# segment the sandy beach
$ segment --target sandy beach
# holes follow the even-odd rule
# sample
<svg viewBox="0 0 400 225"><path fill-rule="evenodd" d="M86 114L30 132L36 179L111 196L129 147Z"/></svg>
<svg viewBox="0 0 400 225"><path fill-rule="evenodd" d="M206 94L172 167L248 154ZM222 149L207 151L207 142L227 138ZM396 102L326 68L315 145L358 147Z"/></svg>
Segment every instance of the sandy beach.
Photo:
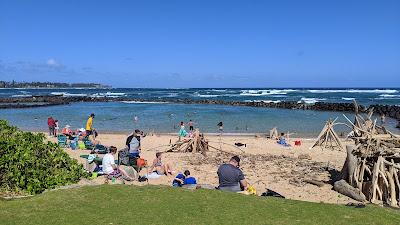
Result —
<svg viewBox="0 0 400 225"><path fill-rule="evenodd" d="M246 178L257 190L259 195L268 188L277 192L290 199L306 201L344 204L355 201L332 190L332 186L329 182L331 174L335 175L335 171L340 171L346 156L345 151L316 148L310 149L313 139L294 138L289 141L293 147L283 147L272 140L259 136L237 136L233 135L225 136L206 135L209 144L224 151L212 149L204 156L198 153L187 153L175 152L163 154L163 162L171 165L176 173L188 169L200 184L218 185L217 169L220 164L228 161L231 156L238 154L241 158L241 166ZM142 151L141 156L151 163L157 152L167 151L170 140L173 144L179 137L168 134L152 134L142 139ZM102 134L96 139L106 146L115 146L119 149L124 148L127 135L117 134ZM157 179L150 179L149 184L170 186L174 176L165 176ZM64 150L72 157L85 164L85 159L80 158L80 154L88 154L89 150L72 150L68 148ZM326 182L324 186L320 187L304 182L309 179ZM236 142L246 143L246 147L237 148L232 145ZM104 183L104 177L98 177L93 182ZM293 146L294 140L301 140L301 146ZM133 185L146 185L147 183L132 182ZM147 173L145 169L140 172L141 176ZM53 137L50 141L56 141Z"/></svg>

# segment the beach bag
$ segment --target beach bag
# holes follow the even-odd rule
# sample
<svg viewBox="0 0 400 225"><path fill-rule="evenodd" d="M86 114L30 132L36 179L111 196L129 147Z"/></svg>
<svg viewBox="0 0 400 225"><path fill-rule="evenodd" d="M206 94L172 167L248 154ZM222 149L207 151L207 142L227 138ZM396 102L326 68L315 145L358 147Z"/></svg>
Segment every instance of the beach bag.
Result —
<svg viewBox="0 0 400 225"><path fill-rule="evenodd" d="M76 141L71 141L70 143L70 147L72 150L76 150L77 146Z"/></svg>
<svg viewBox="0 0 400 225"><path fill-rule="evenodd" d="M250 195L257 195L257 191L256 190L253 186L249 185L246 190L246 192Z"/></svg>
<svg viewBox="0 0 400 225"><path fill-rule="evenodd" d="M85 143L81 141L78 141L78 148L81 150L85 150L86 148Z"/></svg>
<svg viewBox="0 0 400 225"><path fill-rule="evenodd" d="M146 160L142 158L138 158L137 161L137 163L136 163L138 167L143 167L147 165L147 161Z"/></svg>
<svg viewBox="0 0 400 225"><path fill-rule="evenodd" d="M129 159L129 149L127 148L125 148L121 150L118 153L118 164L121 165L129 165L130 160Z"/></svg>

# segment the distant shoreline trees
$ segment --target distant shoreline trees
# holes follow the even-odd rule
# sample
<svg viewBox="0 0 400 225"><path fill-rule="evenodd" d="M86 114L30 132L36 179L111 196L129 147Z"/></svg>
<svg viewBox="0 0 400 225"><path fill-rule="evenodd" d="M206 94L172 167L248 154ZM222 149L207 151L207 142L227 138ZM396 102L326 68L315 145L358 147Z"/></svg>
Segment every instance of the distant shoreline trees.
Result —
<svg viewBox="0 0 400 225"><path fill-rule="evenodd" d="M17 82L13 80L14 81L0 81L0 88L112 88L110 87L112 86L95 83L71 83L51 82Z"/></svg>

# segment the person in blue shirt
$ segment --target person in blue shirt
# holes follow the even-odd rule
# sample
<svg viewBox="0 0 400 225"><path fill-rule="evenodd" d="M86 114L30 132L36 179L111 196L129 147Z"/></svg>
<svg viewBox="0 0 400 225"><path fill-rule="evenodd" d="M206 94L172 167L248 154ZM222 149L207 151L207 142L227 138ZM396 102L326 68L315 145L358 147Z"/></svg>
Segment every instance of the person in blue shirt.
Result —
<svg viewBox="0 0 400 225"><path fill-rule="evenodd" d="M193 185L198 183L194 177L188 177L190 176L190 172L189 170L185 170L183 174L181 173L178 174L174 179L172 183L173 186L176 187L182 187L184 185Z"/></svg>
<svg viewBox="0 0 400 225"><path fill-rule="evenodd" d="M177 187L182 187L183 184L185 179L185 175L181 173L179 173L174 179L172 183L172 186Z"/></svg>
<svg viewBox="0 0 400 225"><path fill-rule="evenodd" d="M197 184L197 182L195 178L193 177L189 177L190 175L190 171L188 170L187 169L184 173L185 177L184 181L184 185L193 185Z"/></svg>

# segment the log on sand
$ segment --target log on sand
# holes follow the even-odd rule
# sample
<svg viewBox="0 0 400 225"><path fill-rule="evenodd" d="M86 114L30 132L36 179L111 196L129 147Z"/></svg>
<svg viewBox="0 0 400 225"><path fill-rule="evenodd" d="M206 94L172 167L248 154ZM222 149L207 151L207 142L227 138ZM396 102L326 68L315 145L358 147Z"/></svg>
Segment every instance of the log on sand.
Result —
<svg viewBox="0 0 400 225"><path fill-rule="evenodd" d="M344 180L341 180L334 183L334 190L338 192L355 200L362 202L366 201L366 198L364 194L357 188L355 188L350 185Z"/></svg>
<svg viewBox="0 0 400 225"><path fill-rule="evenodd" d="M352 180L354 172L357 166L357 160L356 156L352 154L353 150L354 150L354 146L346 145L346 147L347 155L346 160L341 171L342 177L342 179L347 180L351 183L353 182Z"/></svg>

